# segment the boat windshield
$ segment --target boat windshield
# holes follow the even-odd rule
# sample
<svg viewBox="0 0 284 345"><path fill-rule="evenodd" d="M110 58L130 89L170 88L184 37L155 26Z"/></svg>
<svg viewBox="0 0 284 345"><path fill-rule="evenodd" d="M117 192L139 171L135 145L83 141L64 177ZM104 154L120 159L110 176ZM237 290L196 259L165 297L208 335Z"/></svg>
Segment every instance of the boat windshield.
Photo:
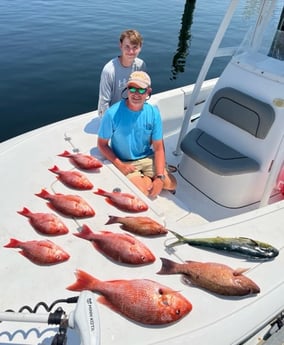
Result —
<svg viewBox="0 0 284 345"><path fill-rule="evenodd" d="M284 60L284 31L280 30L277 30L270 50L268 55L272 57L280 60Z"/></svg>
<svg viewBox="0 0 284 345"><path fill-rule="evenodd" d="M284 61L284 31L280 30L275 30L271 31L271 29L268 34L263 34L261 38L256 38L254 29L253 28L249 30L242 43L236 51L234 55L239 55L245 52L253 52L268 56L280 60Z"/></svg>
<svg viewBox="0 0 284 345"><path fill-rule="evenodd" d="M236 55L245 52L257 53L268 56L274 58L278 60L284 60L284 6L278 23L274 16L269 20L263 20L262 16L260 16L262 19L257 21L255 26L252 27L247 33L242 43L239 48L236 52Z"/></svg>

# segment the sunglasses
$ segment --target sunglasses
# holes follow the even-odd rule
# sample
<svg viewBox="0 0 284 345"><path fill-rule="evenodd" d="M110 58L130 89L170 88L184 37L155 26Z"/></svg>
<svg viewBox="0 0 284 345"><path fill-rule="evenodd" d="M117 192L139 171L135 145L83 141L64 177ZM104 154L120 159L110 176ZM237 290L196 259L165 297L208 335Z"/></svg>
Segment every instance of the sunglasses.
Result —
<svg viewBox="0 0 284 345"><path fill-rule="evenodd" d="M140 88L132 87L128 87L129 92L132 93L133 93L137 92L142 95L146 93L147 92L147 88Z"/></svg>

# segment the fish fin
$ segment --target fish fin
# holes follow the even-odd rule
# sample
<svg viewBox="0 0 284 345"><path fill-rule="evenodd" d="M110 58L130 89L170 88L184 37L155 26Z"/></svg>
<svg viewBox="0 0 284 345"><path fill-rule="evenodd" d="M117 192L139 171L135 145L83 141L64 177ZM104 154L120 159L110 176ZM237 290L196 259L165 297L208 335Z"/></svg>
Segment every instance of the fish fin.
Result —
<svg viewBox="0 0 284 345"><path fill-rule="evenodd" d="M18 241L17 239L11 238L9 243L3 246L6 248L18 248L19 246L22 242Z"/></svg>
<svg viewBox="0 0 284 345"><path fill-rule="evenodd" d="M39 262L33 257L28 253L23 250L21 250L17 252L26 258L30 261L36 264L39 264Z"/></svg>
<svg viewBox="0 0 284 345"><path fill-rule="evenodd" d="M126 225L122 224L121 226L120 224L120 228L123 230L128 231L133 233L134 231Z"/></svg>
<svg viewBox="0 0 284 345"><path fill-rule="evenodd" d="M96 192L95 190L93 193L98 195L102 195L104 196L109 193L104 190L100 188L98 188Z"/></svg>
<svg viewBox="0 0 284 345"><path fill-rule="evenodd" d="M112 310L116 312L118 312L117 308L115 308L115 306L108 301L105 296L99 296L97 299L97 300L99 303L104 305L108 307Z"/></svg>
<svg viewBox="0 0 284 345"><path fill-rule="evenodd" d="M88 236L93 235L93 233L89 226L85 224L83 224L81 228L81 231L77 233L74 233L72 234L80 238L86 239Z"/></svg>
<svg viewBox="0 0 284 345"><path fill-rule="evenodd" d="M116 193L120 193L122 196L127 197L131 199L135 199L135 196L133 194L127 193L122 193L118 192Z"/></svg>
<svg viewBox="0 0 284 345"><path fill-rule="evenodd" d="M233 275L236 276L241 275L245 272L249 270L249 268L238 268L234 270Z"/></svg>
<svg viewBox="0 0 284 345"><path fill-rule="evenodd" d="M113 206L118 206L112 201L113 200L107 197L105 200L106 200L106 202Z"/></svg>
<svg viewBox="0 0 284 345"><path fill-rule="evenodd" d="M193 286L191 287L196 287L196 286L191 280L189 275L187 275L183 274L181 277L181 282L186 285Z"/></svg>
<svg viewBox="0 0 284 345"><path fill-rule="evenodd" d="M91 291L95 290L95 287L100 281L94 277L84 271L78 269L75 271L75 275L77 279L76 282L70 285L66 288L67 290L76 291L91 290Z"/></svg>
<svg viewBox="0 0 284 345"><path fill-rule="evenodd" d="M241 237L239 238L244 239L250 241L252 245L255 245L253 246L258 247L260 243L257 241L251 238L245 237Z"/></svg>
<svg viewBox="0 0 284 345"><path fill-rule="evenodd" d="M53 167L48 169L50 171L54 173L58 173L60 170L55 164Z"/></svg>
<svg viewBox="0 0 284 345"><path fill-rule="evenodd" d="M23 208L21 211L17 211L17 213L24 216L29 217L29 216L31 213L31 212L28 208L24 207Z"/></svg>
<svg viewBox="0 0 284 345"><path fill-rule="evenodd" d="M176 246L184 244L182 241L178 240L179 241L176 241L172 243L165 245L167 248L171 248Z"/></svg>
<svg viewBox="0 0 284 345"><path fill-rule="evenodd" d="M49 200L48 199L51 195L47 190L43 188L40 192L41 193L36 193L35 195L40 197L41 198L45 199ZM55 193L59 195L61 193Z"/></svg>
<svg viewBox="0 0 284 345"><path fill-rule="evenodd" d="M57 155L57 156L64 157L70 157L71 155L72 154L68 151L66 150L62 153Z"/></svg>
<svg viewBox="0 0 284 345"><path fill-rule="evenodd" d="M117 223L117 216L115 216L109 215L109 219L108 220L105 224L106 225Z"/></svg>
<svg viewBox="0 0 284 345"><path fill-rule="evenodd" d="M40 193L36 193L35 195L42 198L46 199L47 198L51 195L50 194L47 190L43 189L42 189Z"/></svg>
<svg viewBox="0 0 284 345"><path fill-rule="evenodd" d="M49 208L53 211L59 212L58 211L52 204L53 203L48 202L46 203Z"/></svg>
<svg viewBox="0 0 284 345"><path fill-rule="evenodd" d="M170 244L166 245L166 247L170 248L175 246L177 245L181 245L187 243L186 238L172 230L168 229L168 231L174 235L178 240L179 241L176 241Z"/></svg>
<svg viewBox="0 0 284 345"><path fill-rule="evenodd" d="M171 274L175 273L174 270L175 262L174 262L171 260L164 258L160 258L161 262L162 260L162 265L160 270L156 273L159 274Z"/></svg>
<svg viewBox="0 0 284 345"><path fill-rule="evenodd" d="M128 233L124 233L125 237L125 240L129 242L131 244L135 244L136 242L136 241L135 237Z"/></svg>

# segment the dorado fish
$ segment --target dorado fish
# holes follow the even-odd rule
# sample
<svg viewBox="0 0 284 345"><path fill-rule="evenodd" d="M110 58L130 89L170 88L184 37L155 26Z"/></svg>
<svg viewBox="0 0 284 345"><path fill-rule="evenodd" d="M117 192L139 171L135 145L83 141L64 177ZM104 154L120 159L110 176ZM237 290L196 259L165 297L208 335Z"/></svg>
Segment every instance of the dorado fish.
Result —
<svg viewBox="0 0 284 345"><path fill-rule="evenodd" d="M40 265L52 265L60 263L65 261L69 259L70 255L57 245L51 241L47 240L38 240L40 241L35 240L23 242L16 239L12 238L8 244L3 247L8 248L18 248L23 249L19 253L21 254L34 263Z"/></svg>
<svg viewBox="0 0 284 345"><path fill-rule="evenodd" d="M97 233L92 232L88 226L84 224L80 233L74 233L74 235L80 238L85 239L92 242L93 246L99 251L108 257L116 261L128 264L135 265L149 264L155 261L155 257L152 253L142 242L138 240L134 237L129 234L114 233L109 231L101 231Z"/></svg>
<svg viewBox="0 0 284 345"><path fill-rule="evenodd" d="M220 295L233 296L242 296L259 293L260 289L252 280L242 274L245 270L243 269L235 270L223 264L208 262L203 263L194 261L187 261L184 263L177 263L165 258L161 258L162 264L161 270L156 274L184 274L187 280L194 285Z"/></svg>
<svg viewBox="0 0 284 345"><path fill-rule="evenodd" d="M171 230L168 230L177 237L178 241L177 241L166 246L169 248L177 245L186 244L204 249L219 251L223 251L227 253L232 255L245 257L250 258L255 260L258 259L267 260L275 258L279 253L277 249L269 244L251 239L252 238L241 237L227 238L223 237L203 238L186 238Z"/></svg>
<svg viewBox="0 0 284 345"><path fill-rule="evenodd" d="M93 156L85 154L79 153L75 153L73 154L65 150L63 153L57 155L59 156L69 158L74 165L81 169L89 170L101 168L103 166L102 162Z"/></svg>
<svg viewBox="0 0 284 345"><path fill-rule="evenodd" d="M162 325L171 323L177 321L185 316L191 311L192 307L191 303L179 293L166 286L154 281L146 279L123 280L101 281L81 270L76 270L76 275L77 281L66 289L74 291L90 290L101 294L99 301L128 318L143 324L154 325Z"/></svg>
<svg viewBox="0 0 284 345"><path fill-rule="evenodd" d="M142 212L148 210L148 205L143 201L137 197L133 195L128 193L124 193L116 191L112 192L108 192L102 189L99 189L93 193L95 194L106 197L106 201L110 204L114 206L123 211L130 212Z"/></svg>
<svg viewBox="0 0 284 345"><path fill-rule="evenodd" d="M53 195L48 192L43 188L40 193L36 194L35 195L40 197L49 201L48 205L52 208L60 212L65 215L70 216L81 218L86 217L91 217L95 215L95 211L93 209L84 199L77 195L67 195L56 193Z"/></svg>
<svg viewBox="0 0 284 345"><path fill-rule="evenodd" d="M31 212L28 208L24 207L21 211L18 211L18 213L28 218L30 223L35 230L42 234L52 236L59 235L63 235L67 233L68 233L68 229L61 219L56 215L51 213L35 213Z"/></svg>
<svg viewBox="0 0 284 345"><path fill-rule="evenodd" d="M60 170L55 164L53 167L48 170L58 175L57 178L63 183L69 187L80 190L89 190L93 188L93 184L91 183L87 177L78 171L66 171Z"/></svg>
<svg viewBox="0 0 284 345"><path fill-rule="evenodd" d="M168 232L166 228L151 218L150 217L132 216L121 217L119 216L115 216L109 215L109 219L105 225L113 224L115 223L119 223L123 225L119 226L124 230L129 231L129 232L143 236L150 236L163 235L167 233Z"/></svg>

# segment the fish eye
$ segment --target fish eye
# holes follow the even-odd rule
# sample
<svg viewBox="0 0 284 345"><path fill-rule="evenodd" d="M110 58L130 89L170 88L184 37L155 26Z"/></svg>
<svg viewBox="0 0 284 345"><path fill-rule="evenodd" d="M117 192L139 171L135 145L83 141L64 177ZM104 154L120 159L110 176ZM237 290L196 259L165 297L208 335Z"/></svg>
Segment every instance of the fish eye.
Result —
<svg viewBox="0 0 284 345"><path fill-rule="evenodd" d="M163 289L161 288L160 287L158 291L160 295L161 295L165 294L163 293Z"/></svg>
<svg viewBox="0 0 284 345"><path fill-rule="evenodd" d="M175 312L176 315L180 315L181 314L181 310L180 309L176 309Z"/></svg>

